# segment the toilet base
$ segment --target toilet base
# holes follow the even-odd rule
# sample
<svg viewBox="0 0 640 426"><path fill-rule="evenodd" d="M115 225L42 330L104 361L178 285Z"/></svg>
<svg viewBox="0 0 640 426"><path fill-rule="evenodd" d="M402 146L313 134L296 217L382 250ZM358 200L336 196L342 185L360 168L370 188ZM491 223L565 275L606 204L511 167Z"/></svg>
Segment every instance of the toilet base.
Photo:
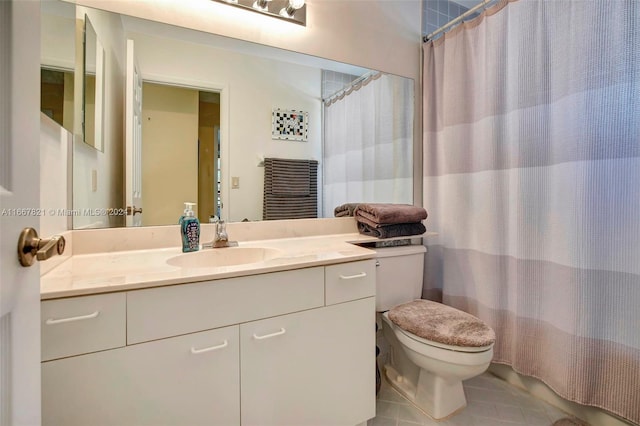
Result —
<svg viewBox="0 0 640 426"><path fill-rule="evenodd" d="M412 383L400 374L390 365L385 365L385 376L393 388L396 390L420 410L430 417L436 420L444 420L456 414L467 406L466 399L463 388L462 381L447 381L440 377L434 375L423 369L420 370L419 376L417 384Z"/></svg>

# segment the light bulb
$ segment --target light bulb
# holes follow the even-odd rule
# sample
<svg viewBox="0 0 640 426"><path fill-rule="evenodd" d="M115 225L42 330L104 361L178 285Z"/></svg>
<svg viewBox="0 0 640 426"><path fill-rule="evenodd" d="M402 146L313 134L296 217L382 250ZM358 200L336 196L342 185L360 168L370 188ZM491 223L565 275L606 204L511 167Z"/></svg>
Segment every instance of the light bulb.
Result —
<svg viewBox="0 0 640 426"><path fill-rule="evenodd" d="M253 8L262 11L268 11L268 2L273 1L271 0L255 0L253 4Z"/></svg>
<svg viewBox="0 0 640 426"><path fill-rule="evenodd" d="M303 7L305 3L305 0L289 0L289 6L294 9L297 10Z"/></svg>
<svg viewBox="0 0 640 426"><path fill-rule="evenodd" d="M280 10L279 14L284 17L290 18L294 18L295 11L301 8L305 5L305 0L289 0L288 6L287 7Z"/></svg>

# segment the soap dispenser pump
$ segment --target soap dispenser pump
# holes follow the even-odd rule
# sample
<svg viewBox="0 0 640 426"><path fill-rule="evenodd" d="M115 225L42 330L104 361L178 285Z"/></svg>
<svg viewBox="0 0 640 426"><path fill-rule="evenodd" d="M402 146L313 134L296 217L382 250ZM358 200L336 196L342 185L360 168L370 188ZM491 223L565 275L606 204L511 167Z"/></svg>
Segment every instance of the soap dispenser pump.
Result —
<svg viewBox="0 0 640 426"><path fill-rule="evenodd" d="M193 210L195 203L185 202L185 210L179 221L182 240L182 252L191 252L198 251L199 249L200 223Z"/></svg>

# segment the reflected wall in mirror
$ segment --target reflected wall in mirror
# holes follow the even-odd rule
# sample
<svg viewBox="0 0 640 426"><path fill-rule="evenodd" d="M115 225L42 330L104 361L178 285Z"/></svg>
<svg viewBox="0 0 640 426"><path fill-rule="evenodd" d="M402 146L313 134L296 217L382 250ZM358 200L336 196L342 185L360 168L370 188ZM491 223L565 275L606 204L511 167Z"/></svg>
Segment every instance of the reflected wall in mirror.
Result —
<svg viewBox="0 0 640 426"><path fill-rule="evenodd" d="M41 39L41 112L48 116L70 132L74 134L74 109L75 83L74 79L76 70L75 49L76 26L74 5L62 2L42 2Z"/></svg>
<svg viewBox="0 0 640 426"><path fill-rule="evenodd" d="M403 202L412 203L411 161L401 174L387 172L379 179L357 176L358 172L366 175L386 162L397 163L396 155L410 159L412 154L413 110L403 112L403 118L391 116L367 131L375 132L391 126L382 148L365 141L364 145L344 144L349 147L336 154L349 160L359 158L357 167L344 167L338 178L323 175L326 163L323 135L327 138L327 128L362 129L365 124L357 117L347 112L340 123L325 123L323 100L361 77L369 75L372 70L320 58L145 20L108 13L110 22L118 27L119 39L132 41L134 54L127 58L126 49L105 48L105 67L110 68L113 61L119 64L124 82L129 60L138 64L142 90L141 101L144 111L140 116L142 132L140 150L120 159L119 166L98 169L98 192L88 189L93 165L87 163L87 155L79 156L74 151L74 210L97 206L90 201L99 197L104 208L123 208L124 193L112 184L110 193L120 197L118 201L102 196L101 179L113 180L109 173L122 177L133 163L139 163L141 196L143 202L142 224L175 224L182 213L184 201L198 202L200 221L207 221L212 214L231 221L261 220L264 182L264 157L314 160L318 161L318 216L333 216L333 204L341 198L329 197L324 192L334 190L338 180L353 190L367 180L370 190L377 186L376 180L384 181L385 189L347 193L345 201L362 202L400 202L385 188L403 187ZM186 113L177 111L178 101L157 101L155 107L148 107L147 97L154 97L152 86L193 91L189 102L192 107L190 131L176 132L148 129L150 125L168 120L170 115L186 121ZM271 136L272 112L274 108L308 112L308 142L274 140ZM408 96L406 102L413 102L413 80L389 75L389 80L401 82L402 90L391 83L391 91L376 90L366 96L379 96L375 104L393 106L403 103L401 96ZM219 128L213 119L199 119L201 92L218 95ZM124 221L112 216L87 218L74 216L74 228L122 226ZM214 136L214 149L203 148L203 129ZM215 168L207 159L204 165L197 153L208 149L214 160ZM155 149L169 161L162 165L147 151ZM123 115L124 101L113 106L110 99L104 110L119 108ZM150 189L160 175L170 183ZM172 148L159 149L161 144L173 143ZM171 185L184 192L170 193ZM135 178L120 187L135 185ZM362 97L360 102L370 102L372 97ZM204 200L209 195L214 193L213 202ZM101 29L96 25L97 35L101 38ZM111 159L118 164L115 152ZM178 159L178 153L189 161ZM385 155L371 156L376 151ZM398 126L397 121L410 124ZM342 143L332 141L332 147ZM116 49L121 55L111 54Z"/></svg>
<svg viewBox="0 0 640 426"><path fill-rule="evenodd" d="M72 219L74 229L125 226L125 217L121 214L124 210L124 155L124 110L126 47L126 38L120 17L115 14L96 9L74 5L74 13L78 28L76 40L80 40L75 49L80 71L75 78L77 93L81 93L84 84L83 59L83 31L85 19L89 20L103 51L103 63L96 68L96 83L102 70L102 83L98 85L103 88L103 101L96 104L104 106L94 128L99 129L102 141L100 150L84 142L82 135L82 98L78 99L76 107L78 121L75 125L72 165L73 174L72 203L74 215ZM92 69L88 67L90 76ZM54 3L49 1L41 3ZM42 20L46 18L43 13Z"/></svg>
<svg viewBox="0 0 640 426"><path fill-rule="evenodd" d="M142 100L146 111L148 83L175 86L173 93L180 93L177 89L192 90L192 106L196 103L195 90L220 94L220 193L222 218L232 221L262 220L263 180L264 168L260 166L264 157L271 157L321 160L321 69L278 58L254 45L245 45L224 38L181 30L143 21L125 18L125 28L131 29L127 36L135 42L136 56L144 82ZM175 162L162 170L171 170L168 177L175 176L175 184L189 187L194 193L218 191L216 181L196 181L198 162L197 152L198 140L195 132L190 139L185 131L173 136L170 142L181 149L183 156L190 150L189 165ZM301 110L309 113L310 120L308 143L274 140L271 136L271 120L273 107ZM153 184L143 186L142 198L145 206L142 220L144 225L149 201L156 205L162 204L166 210L165 223L174 223L181 212L184 200L197 202L200 221L208 221L215 211L201 211L205 203L200 199L171 197L171 205L161 198L154 202L154 194L147 191ZM143 116L143 154L153 139L149 139L145 128L156 120L145 112ZM166 118L177 115L184 121L188 115L184 112L179 113L174 109L182 102L167 102L173 108L162 112ZM142 180L148 182L145 161L143 156ZM208 132L217 133L215 122L207 123ZM192 170L190 179L176 177L185 175L185 170ZM161 38L158 34L166 35L169 30L172 38ZM238 182L232 189L231 181Z"/></svg>
<svg viewBox="0 0 640 426"><path fill-rule="evenodd" d="M89 17L85 13L84 17L83 44L83 86L82 117L82 133L85 143L103 152L103 132L104 86L104 50L101 42L97 35Z"/></svg>
<svg viewBox="0 0 640 426"><path fill-rule="evenodd" d="M85 9L66 2L48 1L41 3L41 111L70 132L77 135L89 145L103 152L104 100L104 49L88 15L82 11Z"/></svg>
<svg viewBox="0 0 640 426"><path fill-rule="evenodd" d="M324 141L323 164L325 175L323 188L324 198L324 217L332 217L335 207L356 202L369 202L411 204L413 200L413 123L414 109L413 82L408 79L377 72L373 72L359 79L347 89L324 100Z"/></svg>

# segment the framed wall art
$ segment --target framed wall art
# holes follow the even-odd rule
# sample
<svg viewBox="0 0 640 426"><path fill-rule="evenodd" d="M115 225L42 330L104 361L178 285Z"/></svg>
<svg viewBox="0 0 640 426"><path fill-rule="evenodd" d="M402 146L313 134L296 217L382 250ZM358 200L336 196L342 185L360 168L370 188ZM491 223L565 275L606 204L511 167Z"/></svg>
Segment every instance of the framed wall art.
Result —
<svg viewBox="0 0 640 426"><path fill-rule="evenodd" d="M272 139L298 141L307 142L308 126L308 113L306 112L293 110L286 110L275 108L272 114Z"/></svg>

